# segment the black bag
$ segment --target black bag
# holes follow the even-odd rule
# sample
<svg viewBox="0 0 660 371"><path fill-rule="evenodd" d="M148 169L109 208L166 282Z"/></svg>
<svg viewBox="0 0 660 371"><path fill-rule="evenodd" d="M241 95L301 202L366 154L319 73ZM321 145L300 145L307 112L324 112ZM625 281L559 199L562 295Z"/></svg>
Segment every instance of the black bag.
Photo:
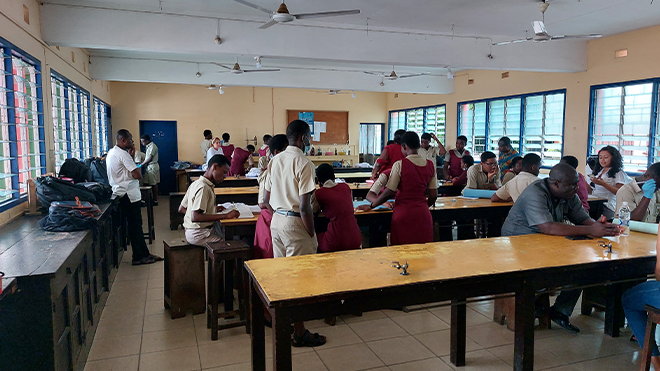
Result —
<svg viewBox="0 0 660 371"><path fill-rule="evenodd" d="M53 201L75 201L77 197L81 201L88 201L92 203L97 203L96 197L93 192L89 191L86 187L78 185L50 176L44 176L35 178L36 190L36 194L43 208L48 209Z"/></svg>
<svg viewBox="0 0 660 371"><path fill-rule="evenodd" d="M54 207L54 205L49 208L49 214L39 221L39 226L45 230L55 232L67 232L84 230L88 229L95 230L98 228L98 221L87 213L75 208L65 207Z"/></svg>
<svg viewBox="0 0 660 371"><path fill-rule="evenodd" d="M89 167L82 162L74 158L70 158L65 160L65 161L60 168L59 177L65 177L73 179L74 183L86 182L87 181L92 181L92 173Z"/></svg>
<svg viewBox="0 0 660 371"><path fill-rule="evenodd" d="M78 183L79 186L83 186L94 194L98 203L102 203L111 199L112 195L112 189L109 185L97 182L86 182L82 183Z"/></svg>
<svg viewBox="0 0 660 371"><path fill-rule="evenodd" d="M109 186L109 182L107 172L106 159L95 159L90 163L90 167L92 176L92 181L104 184Z"/></svg>

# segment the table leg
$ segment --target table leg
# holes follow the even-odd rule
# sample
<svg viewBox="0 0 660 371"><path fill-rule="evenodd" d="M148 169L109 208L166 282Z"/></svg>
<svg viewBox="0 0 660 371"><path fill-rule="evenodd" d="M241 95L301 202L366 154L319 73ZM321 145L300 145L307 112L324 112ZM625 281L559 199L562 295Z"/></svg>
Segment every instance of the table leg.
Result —
<svg viewBox="0 0 660 371"><path fill-rule="evenodd" d="M207 329L211 329L212 321L211 319L213 310L209 307L211 306L215 299L214 292L217 293L217 287L215 287L214 282L212 258L212 254L207 254L207 303L206 307L207 319Z"/></svg>
<svg viewBox="0 0 660 371"><path fill-rule="evenodd" d="M211 300L211 336L212 340L218 340L219 322L218 316L219 286L218 278L222 273L221 266L221 262L214 258L212 258L209 264L212 264L212 275L213 279L210 280L209 284L211 287L212 293L212 297L208 299Z"/></svg>
<svg viewBox="0 0 660 371"><path fill-rule="evenodd" d="M621 318L623 315L623 309L621 301L622 293L622 284L614 284L606 286L605 308L606 306L604 332L612 337L619 337L620 333L620 328Z"/></svg>
<svg viewBox="0 0 660 371"><path fill-rule="evenodd" d="M274 371L292 371L291 338L291 320L284 310L276 308L272 314L273 346L273 361Z"/></svg>
<svg viewBox="0 0 660 371"><path fill-rule="evenodd" d="M465 366L466 340L466 304L457 304L458 299L452 300L451 313L450 347L450 360L453 365L458 366ZM463 303L465 299L461 299Z"/></svg>
<svg viewBox="0 0 660 371"><path fill-rule="evenodd" d="M250 315L252 324L251 329L252 368L253 371L266 371L265 356L266 356L265 349L264 309L264 307L253 282L250 278L249 289Z"/></svg>
<svg viewBox="0 0 660 371"><path fill-rule="evenodd" d="M533 370L534 356L534 321L535 299L535 293L531 284L524 282L519 292L516 292L515 325L514 354L514 371L524 371Z"/></svg>

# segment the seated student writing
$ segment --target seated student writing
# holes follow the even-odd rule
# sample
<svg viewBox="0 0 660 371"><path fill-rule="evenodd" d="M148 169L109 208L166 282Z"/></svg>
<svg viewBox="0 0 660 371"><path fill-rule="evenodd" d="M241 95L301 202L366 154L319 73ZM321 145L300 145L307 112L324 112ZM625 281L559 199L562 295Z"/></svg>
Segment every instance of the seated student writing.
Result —
<svg viewBox="0 0 660 371"><path fill-rule="evenodd" d="M229 160L224 156L220 155L216 155L209 160L206 172L198 179L190 185L178 209L179 213L185 214L184 219L185 236L188 243L193 245L204 246L208 243L216 242L224 240L224 238L219 221L221 220L237 218L240 214L237 210L233 210L226 214L217 214L225 208L221 206L216 206L216 196L214 190L215 186L224 180L229 166Z"/></svg>
<svg viewBox="0 0 660 371"><path fill-rule="evenodd" d="M651 223L656 223L658 212L657 208L660 203L660 192L657 190L660 185L660 163L655 163L650 166L645 173L637 177L631 182L627 183L618 190L616 196L616 210L619 210L623 202L627 202L631 211L630 216L630 220Z"/></svg>
<svg viewBox="0 0 660 371"><path fill-rule="evenodd" d="M502 178L502 184L503 186L511 180L521 172L522 168L522 161L523 157L519 156L516 156L511 160L510 165L511 165L509 169L505 172Z"/></svg>
<svg viewBox="0 0 660 371"><path fill-rule="evenodd" d="M245 176L246 173L245 168L245 162L247 161L250 168L254 167L254 161L252 155L256 148L252 145L248 145L247 148L238 147L234 150L229 171L229 176Z"/></svg>
<svg viewBox="0 0 660 371"><path fill-rule="evenodd" d="M541 159L538 155L531 153L525 156L520 163L522 164L521 169L518 174L496 191L496 193L491 197L491 201L496 202L507 202L511 201L515 202L525 189L531 184L539 180L538 176L541 165Z"/></svg>
<svg viewBox="0 0 660 371"><path fill-rule="evenodd" d="M273 215L267 206L264 199L265 193L265 186L270 174L270 170L267 166L261 173L258 178L259 187L258 204L261 210L260 215L257 221L255 230L253 258L257 259L262 258L273 258L272 236L270 228ZM272 137L269 142L269 157L274 157L285 150L288 145L287 135L279 134Z"/></svg>
<svg viewBox="0 0 660 371"><path fill-rule="evenodd" d="M481 161L479 164L475 164L467 170L467 177L466 188L475 189L496 190L500 188L501 184L496 156L493 152L487 151L482 153L480 157Z"/></svg>
<svg viewBox="0 0 660 371"><path fill-rule="evenodd" d="M470 155L463 155L460 160L462 172L459 176L451 178L450 180L453 185L465 185L467 182L467 171L470 167L474 165L474 158Z"/></svg>
<svg viewBox="0 0 660 371"><path fill-rule="evenodd" d="M396 194L395 203L391 225L391 241L392 245L423 243L433 242L433 222L429 207L436 203L438 184L435 164L417 154L420 144L419 136L414 132L406 132L401 139L402 150L406 157L394 163L385 191L367 207L373 208L382 204Z"/></svg>
<svg viewBox="0 0 660 371"><path fill-rule="evenodd" d="M352 199L352 192L349 186L344 183L335 183L335 176L334 171L331 165L325 163L318 166L316 170L317 181L320 188L315 191L315 197L324 216L330 220L326 232L319 233L317 236L319 252L332 252L337 251L359 249L361 244L362 239L360 230L355 217Z"/></svg>

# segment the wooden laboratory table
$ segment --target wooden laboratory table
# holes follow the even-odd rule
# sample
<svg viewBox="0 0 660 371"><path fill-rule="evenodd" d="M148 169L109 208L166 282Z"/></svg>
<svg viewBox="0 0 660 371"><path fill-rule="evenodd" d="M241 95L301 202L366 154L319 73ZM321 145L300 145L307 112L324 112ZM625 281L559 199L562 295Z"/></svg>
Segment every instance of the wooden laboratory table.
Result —
<svg viewBox="0 0 660 371"><path fill-rule="evenodd" d="M227 176L222 184L215 186L220 188L227 187L249 187L258 186L257 178L250 178L243 176L235 177L237 176ZM188 185L201 176L206 172L200 169L187 169L185 170L188 182Z"/></svg>
<svg viewBox="0 0 660 371"><path fill-rule="evenodd" d="M252 370L266 371L264 306L273 318L273 369L277 371L291 371L290 323L405 305L413 305L452 300L451 360L454 365L465 365L466 317L465 298L514 292L516 304L514 354L514 371L532 370L534 354L534 311L535 293L541 289L609 283L645 277L654 272L656 236L633 232L613 244L613 252L609 253L592 240L572 241L560 236L533 235L397 246L275 259L252 260L245 263L250 279L250 296L252 331ZM391 266L393 261L404 263L406 259L409 265L407 277Z"/></svg>
<svg viewBox="0 0 660 371"><path fill-rule="evenodd" d="M347 173L339 173L335 174L335 177L338 178L344 179L347 183L360 182L364 182L369 179L371 178L371 172L351 172Z"/></svg>

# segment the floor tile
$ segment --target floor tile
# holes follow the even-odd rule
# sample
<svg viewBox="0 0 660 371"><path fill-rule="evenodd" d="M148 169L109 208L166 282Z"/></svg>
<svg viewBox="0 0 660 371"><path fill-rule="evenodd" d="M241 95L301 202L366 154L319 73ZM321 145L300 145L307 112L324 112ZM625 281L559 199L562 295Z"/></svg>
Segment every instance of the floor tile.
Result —
<svg viewBox="0 0 660 371"><path fill-rule="evenodd" d="M513 344L514 338L514 333L506 328L506 326L502 326L493 322L491 322L486 324L468 327L467 330L467 337L474 341L482 347L487 348L510 344Z"/></svg>
<svg viewBox="0 0 660 371"><path fill-rule="evenodd" d="M627 361L619 356L613 356L572 364L576 371L628 371L639 370L639 366Z"/></svg>
<svg viewBox="0 0 660 371"><path fill-rule="evenodd" d="M198 346L202 369L210 368L228 365L243 363L251 361L251 349L249 336L229 342L215 342Z"/></svg>
<svg viewBox="0 0 660 371"><path fill-rule="evenodd" d="M630 353L639 350L637 344L629 341L627 338L612 338L597 330L592 332L581 332L577 334L573 334L566 331L562 335L539 340L535 342L536 346L544 349L557 356L562 357L568 364L624 353Z"/></svg>
<svg viewBox="0 0 660 371"><path fill-rule="evenodd" d="M150 332L168 330L183 328L190 328L194 327L192 316L188 315L184 317L173 320L168 312L161 312L163 313L152 315L148 315L144 317L143 332Z"/></svg>
<svg viewBox="0 0 660 371"><path fill-rule="evenodd" d="M361 316L349 315L339 317L345 322L349 324L354 323L368 321L376 319L387 318L387 316L383 311L377 310L378 311L364 312Z"/></svg>
<svg viewBox="0 0 660 371"><path fill-rule="evenodd" d="M327 349L318 348L316 352L330 371L353 371L362 370L384 366L384 364L371 350L366 344L351 345Z"/></svg>
<svg viewBox="0 0 660 371"><path fill-rule="evenodd" d="M142 332L144 317L140 316L123 316L125 317L109 318L104 318L100 321L95 334L94 339L100 339L135 334L141 334Z"/></svg>
<svg viewBox="0 0 660 371"><path fill-rule="evenodd" d="M149 280L149 270L139 266L131 266L130 264L122 263L118 272L115 278L115 282L128 281L145 280Z"/></svg>
<svg viewBox="0 0 660 371"><path fill-rule="evenodd" d="M434 354L412 336L407 336L405 337L395 338L375 341L366 343L369 347L386 365L390 365L413 361L425 359L434 357Z"/></svg>
<svg viewBox="0 0 660 371"><path fill-rule="evenodd" d="M480 325L492 322L492 311L490 317L486 317L481 313L467 306L466 311L466 326L473 326ZM429 312L436 316L448 324L452 323L451 322L451 306L446 306L448 307L444 307L429 309Z"/></svg>
<svg viewBox="0 0 660 371"><path fill-rule="evenodd" d="M536 346L534 350L534 370L541 370L548 369L564 365L567 363L562 357L554 355L546 350ZM499 347L489 348L488 351L513 367L514 348L513 344Z"/></svg>
<svg viewBox="0 0 660 371"><path fill-rule="evenodd" d="M149 332L142 333L142 344L141 353L147 353L173 349L197 346L194 328L183 328L177 329L163 331Z"/></svg>
<svg viewBox="0 0 660 371"><path fill-rule="evenodd" d="M88 361L113 358L139 354L140 353L141 335L139 334L132 335L128 335L104 339L94 339L88 358Z"/></svg>
<svg viewBox="0 0 660 371"><path fill-rule="evenodd" d="M405 315L392 317L392 320L395 322L410 334L416 334L446 329L450 327L448 324L429 312L425 311L421 311L419 312L409 313Z"/></svg>
<svg viewBox="0 0 660 371"><path fill-rule="evenodd" d="M88 360L84 367L84 371L137 371L139 363L139 355L132 355L134 356L120 357L114 358L95 361Z"/></svg>
<svg viewBox="0 0 660 371"><path fill-rule="evenodd" d="M327 342L322 347L326 349L334 347L360 343L363 341L360 338L347 324L342 325L329 326L313 329L308 329L313 333L318 333L327 337Z"/></svg>
<svg viewBox="0 0 660 371"><path fill-rule="evenodd" d="M429 349L437 356L445 356L450 354L450 330L442 330L440 331L432 332L415 335L415 338L421 342L425 346ZM482 349L483 347L478 344L470 338L466 338L466 352Z"/></svg>
<svg viewBox="0 0 660 371"><path fill-rule="evenodd" d="M239 340L246 337L249 338L249 334L247 334L245 326L236 327L222 330L218 331L218 340L215 341L211 340L211 330L206 328L205 324L204 326L196 326L194 327L197 339L198 345L219 342L228 342L232 341Z"/></svg>
<svg viewBox="0 0 660 371"><path fill-rule="evenodd" d="M388 366L393 371L452 371L452 368L446 364L439 358L432 358L418 361L410 362L402 364Z"/></svg>
<svg viewBox="0 0 660 371"><path fill-rule="evenodd" d="M163 300L164 300L164 292L162 288L156 288L152 289L148 289L146 292L146 301Z"/></svg>
<svg viewBox="0 0 660 371"><path fill-rule="evenodd" d="M491 353L486 350L479 350L466 353L466 365L461 367L457 367L450 364L449 356L442 357L441 359L448 365L455 370L466 371L481 371L485 370L494 371L511 371L512 367L505 362L501 360Z"/></svg>
<svg viewBox="0 0 660 371"><path fill-rule="evenodd" d="M198 351L196 346L189 348L185 348L149 353L143 353L140 357L140 371L193 371L201 369Z"/></svg>
<svg viewBox="0 0 660 371"><path fill-rule="evenodd" d="M123 303L119 303L105 306L102 313L101 318L118 318L130 316L144 316L145 301L139 301L141 302Z"/></svg>
<svg viewBox="0 0 660 371"><path fill-rule="evenodd" d="M354 323L350 323L349 325L354 332L364 341L370 341L403 336L408 334L390 318L383 318L374 320Z"/></svg>
<svg viewBox="0 0 660 371"><path fill-rule="evenodd" d="M160 300L146 301L145 310L145 315L153 315L167 313L169 314L169 311L165 309L164 304L164 299L158 299Z"/></svg>

